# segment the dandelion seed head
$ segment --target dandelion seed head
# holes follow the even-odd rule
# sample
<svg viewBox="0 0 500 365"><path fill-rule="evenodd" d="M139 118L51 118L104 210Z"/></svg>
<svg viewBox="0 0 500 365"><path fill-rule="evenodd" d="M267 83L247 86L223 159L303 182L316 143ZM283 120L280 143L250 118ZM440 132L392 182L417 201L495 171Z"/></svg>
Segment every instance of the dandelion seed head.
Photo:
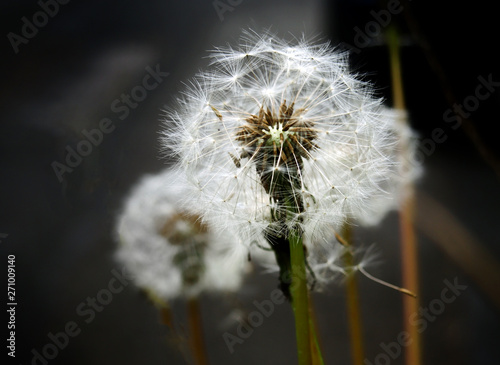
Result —
<svg viewBox="0 0 500 365"><path fill-rule="evenodd" d="M235 230L244 237L257 237L274 222L289 226L298 227L304 232L305 244L312 247L330 226L338 227L348 220L367 219L382 206L380 202L392 199L394 177L400 173L400 163L396 154L400 134L393 117L382 104L382 100L374 96L370 86L348 70L347 55L326 44L313 44L304 39L289 43L269 33L261 35L246 31L242 37L240 47L220 47L210 54L210 69L197 75L172 111L168 112L165 124L176 126L165 131L163 142L166 149L172 150L189 182L198 188L196 204L202 217L219 230ZM208 102L209 107L200 112L200 105Z"/></svg>
<svg viewBox="0 0 500 365"><path fill-rule="evenodd" d="M248 269L247 254L242 245L233 244L238 239L227 233L223 235L215 233L201 218L195 209L182 205L180 197L187 193L187 185L178 183L179 176L170 169L159 174L145 176L132 191L117 222L116 228L119 244L116 253L116 257L134 277L137 286L164 300L169 300L186 296L195 296L203 292L226 291L235 291L239 289L243 276Z"/></svg>

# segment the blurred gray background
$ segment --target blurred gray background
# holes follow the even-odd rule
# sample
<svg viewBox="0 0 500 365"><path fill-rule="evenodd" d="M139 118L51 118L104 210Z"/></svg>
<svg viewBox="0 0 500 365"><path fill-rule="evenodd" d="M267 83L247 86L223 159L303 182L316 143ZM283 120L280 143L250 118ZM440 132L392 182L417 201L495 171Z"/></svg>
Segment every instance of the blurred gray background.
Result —
<svg viewBox="0 0 500 365"><path fill-rule="evenodd" d="M473 2L440 2L439 8L429 1L393 3L405 9L389 18L379 18L388 4L374 1L279 0L163 1L72 1L65 3L26 1L2 1L1 10L2 42L0 104L0 272L4 272L4 301L7 308L7 255L16 254L16 359L9 358L5 347L1 356L13 364L44 364L33 357L52 341L48 335L62 332L71 321L81 330L48 364L187 364L170 331L161 324L158 312L130 282L87 323L78 308L105 288L122 268L114 260L113 225L125 195L143 174L157 172L168 164L160 158L158 138L162 108L173 100L185 80L207 65L206 50L237 41L242 29L270 29L281 36L306 34L352 50L352 68L367 75L390 106L392 101L387 51L381 31L389 25L398 26L403 36L402 65L410 121L423 140L432 137L435 128L442 128L448 138L423 159L425 172L417 188L445 208L474 239L453 228L422 200L416 201L423 226L418 229L421 290L420 304L425 307L440 297L446 279L468 287L423 330L424 364L497 364L500 353L499 281L498 208L500 203L497 124L500 92L495 85L487 97L476 104L469 98L471 127L452 129L443 114L475 93L481 77L500 82L497 49L498 30L493 10ZM294 364L296 356L291 307L285 302L231 354L221 337L226 330L234 334L237 326L230 320L232 311L254 312L253 300L268 300L278 278L255 270L238 296L202 298L206 342L211 364ZM402 328L402 295L360 277L366 359L372 363L383 350L380 344L395 341ZM350 364L344 288L340 283L314 296L326 364ZM393 212L376 228L355 230L357 242L364 245L376 244L379 262L371 271L391 283L401 284L398 217ZM81 131L95 129L107 117L114 127L73 169L58 178L51 164L65 161L68 146L73 149L86 137ZM168 74L139 102L126 105L115 101L141 84L148 67ZM185 326L184 302L173 303L180 332ZM404 356L396 356L389 364L404 364ZM468 243L465 247L452 234L457 234ZM372 31L366 40L358 33ZM35 30L27 22L38 23Z"/></svg>

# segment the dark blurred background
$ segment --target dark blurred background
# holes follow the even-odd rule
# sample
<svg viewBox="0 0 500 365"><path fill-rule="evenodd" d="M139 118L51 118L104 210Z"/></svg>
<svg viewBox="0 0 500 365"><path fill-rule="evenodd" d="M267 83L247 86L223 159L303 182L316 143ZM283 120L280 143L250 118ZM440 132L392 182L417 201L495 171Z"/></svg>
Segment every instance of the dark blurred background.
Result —
<svg viewBox="0 0 500 365"><path fill-rule="evenodd" d="M158 135L162 108L171 102L185 80L207 65L206 50L237 41L242 29L270 29L281 36L306 34L350 50L353 69L367 75L390 106L392 102L388 53L383 34L390 25L398 28L401 36L404 89L411 124L425 141L440 127L448 138L428 153L422 150L425 173L416 187L454 216L462 230L457 230L440 220L439 212L417 199L418 217L436 217L432 230L426 225L418 231L421 304L424 308L441 295L447 279L468 287L423 330L424 364L497 364L500 357L500 305L498 284L500 251L497 232L500 199L497 130L500 83L497 12L485 2L425 1L400 2L300 0L143 1L26 1L2 1L1 10L2 45L0 103L0 270L4 276L3 308L7 308L7 255L16 255L16 359L8 358L5 340L1 356L13 364L45 364L32 358L52 341L49 335L64 331L68 323L74 322L79 330L48 364L186 364L155 308L129 283L87 323L77 308L104 289L122 268L113 259L113 225L125 196L141 175L160 171L168 162L159 158ZM211 364L292 364L296 358L291 306L284 304L230 354L221 335L236 328L228 319L234 308L246 313L256 310L252 302L267 299L277 284L276 277L254 272L238 296L202 298L205 332ZM403 329L401 295L360 277L367 364L374 363L384 344L394 341ZM344 287L340 284L314 296L326 364L350 364L350 358ZM376 228L355 230L358 244L376 244L380 264L372 269L381 278L401 285L398 217L393 212ZM55 174L54 161L65 164L68 146L74 150L86 137L82 130L91 131L109 119L108 131L71 170ZM151 69L161 73L155 88L137 96L141 101L116 101L135 89ZM482 79L491 81L487 98L474 97ZM173 304L182 330L185 317L183 302ZM458 129L453 129L457 118L450 110L468 117ZM467 242L466 248L452 237L455 232ZM396 356L390 364L404 364L404 356ZM2 336L8 337L7 317ZM460 111L458 104L469 105Z"/></svg>

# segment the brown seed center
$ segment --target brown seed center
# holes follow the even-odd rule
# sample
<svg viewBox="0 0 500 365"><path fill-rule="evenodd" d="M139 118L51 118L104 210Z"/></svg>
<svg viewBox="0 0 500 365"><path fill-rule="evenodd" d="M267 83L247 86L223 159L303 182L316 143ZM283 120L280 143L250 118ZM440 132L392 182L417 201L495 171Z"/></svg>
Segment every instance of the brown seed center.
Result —
<svg viewBox="0 0 500 365"><path fill-rule="evenodd" d="M260 175L272 169L276 169L283 165L296 171L300 170L303 165L302 158L308 159L311 151L317 147L314 142L317 137L317 132L314 127L314 123L301 120L300 116L305 109L294 109L294 102L287 106L286 100L281 103L277 114L268 108L261 107L258 115L252 115L246 119L246 123L237 130L236 138L243 146L244 153L240 158L249 157L256 165L257 170Z"/></svg>

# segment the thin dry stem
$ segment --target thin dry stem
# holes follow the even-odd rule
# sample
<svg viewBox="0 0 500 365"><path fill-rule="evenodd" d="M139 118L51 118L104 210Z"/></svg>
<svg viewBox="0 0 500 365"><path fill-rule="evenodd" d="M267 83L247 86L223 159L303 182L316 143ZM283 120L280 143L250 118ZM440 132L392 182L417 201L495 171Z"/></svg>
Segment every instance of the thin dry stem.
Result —
<svg viewBox="0 0 500 365"><path fill-rule="evenodd" d="M357 278L355 274L355 265L352 247L352 228L347 222L343 228L342 237L336 233L336 239L348 248L344 255L344 259L347 269L346 287L348 320L349 325L352 365L363 365L364 355L364 348L362 330L362 317L359 303L360 301L359 291Z"/></svg>
<svg viewBox="0 0 500 365"><path fill-rule="evenodd" d="M418 263L417 246L415 230L413 224L413 220L415 208L414 195L414 187L410 184L406 184L404 194L405 200L402 205L400 212L401 248L402 264L402 277L403 287L408 288L416 295L418 295L419 282L418 277ZM396 28L390 28L387 32L391 68L393 97L395 109L405 110L399 43L398 34ZM411 344L406 347L405 358L407 365L421 365L421 341L419 332L417 327L409 322L410 316L419 311L419 302L413 298L406 296L403 299L404 321L405 330L409 333L412 340ZM409 146L402 144L401 148L403 157ZM406 118L401 118L400 123L407 123ZM402 163L408 163L404 158Z"/></svg>
<svg viewBox="0 0 500 365"><path fill-rule="evenodd" d="M199 302L198 298L191 298L187 300L188 317L189 327L189 333L190 343L194 364L199 365L208 365L208 361L203 337L202 321Z"/></svg>

